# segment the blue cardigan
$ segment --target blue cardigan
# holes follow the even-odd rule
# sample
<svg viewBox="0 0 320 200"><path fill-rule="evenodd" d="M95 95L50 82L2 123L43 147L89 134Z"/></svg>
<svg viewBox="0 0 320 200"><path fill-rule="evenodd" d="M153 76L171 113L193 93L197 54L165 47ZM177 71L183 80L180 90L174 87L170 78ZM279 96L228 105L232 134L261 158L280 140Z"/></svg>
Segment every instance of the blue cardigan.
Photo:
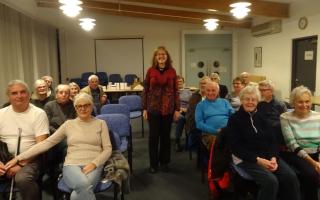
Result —
<svg viewBox="0 0 320 200"><path fill-rule="evenodd" d="M212 101L207 99L206 99L198 103L197 108L196 106L195 117L196 127L203 132L213 134L217 134L218 129L220 129L226 126L229 118L234 112L234 111L230 104L227 100L220 98L218 98Z"/></svg>

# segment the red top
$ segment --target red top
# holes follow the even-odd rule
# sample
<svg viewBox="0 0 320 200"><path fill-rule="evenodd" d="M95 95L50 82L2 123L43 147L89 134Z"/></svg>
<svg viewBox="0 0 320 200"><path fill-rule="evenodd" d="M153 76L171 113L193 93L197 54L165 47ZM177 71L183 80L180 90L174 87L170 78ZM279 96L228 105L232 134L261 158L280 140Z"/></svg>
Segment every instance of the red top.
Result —
<svg viewBox="0 0 320 200"><path fill-rule="evenodd" d="M150 67L147 72L146 77L144 82L143 101L143 109L153 113L160 113L163 115L173 114L175 110L176 111L180 111L180 102L177 78L175 69L172 67L165 67L162 71L157 67Z"/></svg>

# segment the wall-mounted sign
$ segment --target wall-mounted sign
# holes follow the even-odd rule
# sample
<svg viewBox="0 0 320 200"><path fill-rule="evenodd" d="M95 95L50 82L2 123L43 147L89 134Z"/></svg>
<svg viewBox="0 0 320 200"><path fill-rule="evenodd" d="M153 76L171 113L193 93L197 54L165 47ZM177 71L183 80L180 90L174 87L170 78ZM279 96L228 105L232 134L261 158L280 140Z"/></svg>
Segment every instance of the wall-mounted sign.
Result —
<svg viewBox="0 0 320 200"><path fill-rule="evenodd" d="M305 51L304 58L304 60L313 60L314 55L314 51Z"/></svg>

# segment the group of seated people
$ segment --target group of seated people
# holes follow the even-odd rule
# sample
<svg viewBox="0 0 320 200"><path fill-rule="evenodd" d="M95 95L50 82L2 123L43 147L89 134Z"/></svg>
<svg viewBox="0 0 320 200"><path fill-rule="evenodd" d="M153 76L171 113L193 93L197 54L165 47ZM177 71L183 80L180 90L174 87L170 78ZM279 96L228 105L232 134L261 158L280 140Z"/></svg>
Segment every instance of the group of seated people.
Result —
<svg viewBox="0 0 320 200"><path fill-rule="evenodd" d="M92 75L89 78L87 87L80 90L79 86L74 83L66 84L59 84L53 92L51 88L52 79L49 75L35 81L33 94L30 90L27 84L20 80L16 80L10 81L7 87L7 94L9 102L0 110L0 137L1 145L5 146L11 156L11 160L0 160L0 184L14 178L15 184L24 200L35 200L40 199L40 192L38 182L41 171L41 165L53 170L52 177L57 180L57 173L61 173L60 169L62 168L63 179L66 184L72 191L70 199L96 199L93 190L100 179L104 164L111 155L112 149L107 125L104 121L93 117L94 109L99 108L107 101L107 97L101 89L97 75ZM37 156L47 151L46 156Z"/></svg>
<svg viewBox="0 0 320 200"><path fill-rule="evenodd" d="M219 94L219 82L212 81L209 77L203 77L200 81L200 90L193 93L189 100L188 108L185 117L186 124L185 128L190 138L196 132L200 133L202 143L209 150L221 129L227 130L232 157L232 162L237 165L250 175L258 187L257 200L296 199L317 200L320 180L320 164L319 160L320 146L320 113L311 110L312 106L310 89L300 86L293 89L290 96L290 106L293 108L288 111L285 103L276 99L274 95L274 84L268 80L252 83L248 73L243 73L244 79L240 76L233 79L233 91L222 98Z"/></svg>

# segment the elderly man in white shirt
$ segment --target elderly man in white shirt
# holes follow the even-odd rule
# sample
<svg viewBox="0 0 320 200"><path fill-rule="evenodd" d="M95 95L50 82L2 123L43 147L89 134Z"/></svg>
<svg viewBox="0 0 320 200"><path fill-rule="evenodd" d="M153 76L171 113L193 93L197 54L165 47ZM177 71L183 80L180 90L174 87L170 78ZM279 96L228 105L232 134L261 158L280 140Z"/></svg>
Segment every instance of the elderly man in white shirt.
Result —
<svg viewBox="0 0 320 200"><path fill-rule="evenodd" d="M7 95L11 105L4 108L0 109L0 141L7 143L8 149L13 156L17 150L19 128L21 131L20 147L19 149L20 153L26 151L35 144L47 138L49 134L49 128L48 119L45 112L41 109L29 103L30 97L30 90L25 82L18 80L12 80L7 87ZM8 178L14 178L16 184L24 200L35 200L40 199L38 186L37 181L39 174L39 159L33 158L19 163L7 170L5 170L4 165L5 163L0 162L0 176L5 176Z"/></svg>

